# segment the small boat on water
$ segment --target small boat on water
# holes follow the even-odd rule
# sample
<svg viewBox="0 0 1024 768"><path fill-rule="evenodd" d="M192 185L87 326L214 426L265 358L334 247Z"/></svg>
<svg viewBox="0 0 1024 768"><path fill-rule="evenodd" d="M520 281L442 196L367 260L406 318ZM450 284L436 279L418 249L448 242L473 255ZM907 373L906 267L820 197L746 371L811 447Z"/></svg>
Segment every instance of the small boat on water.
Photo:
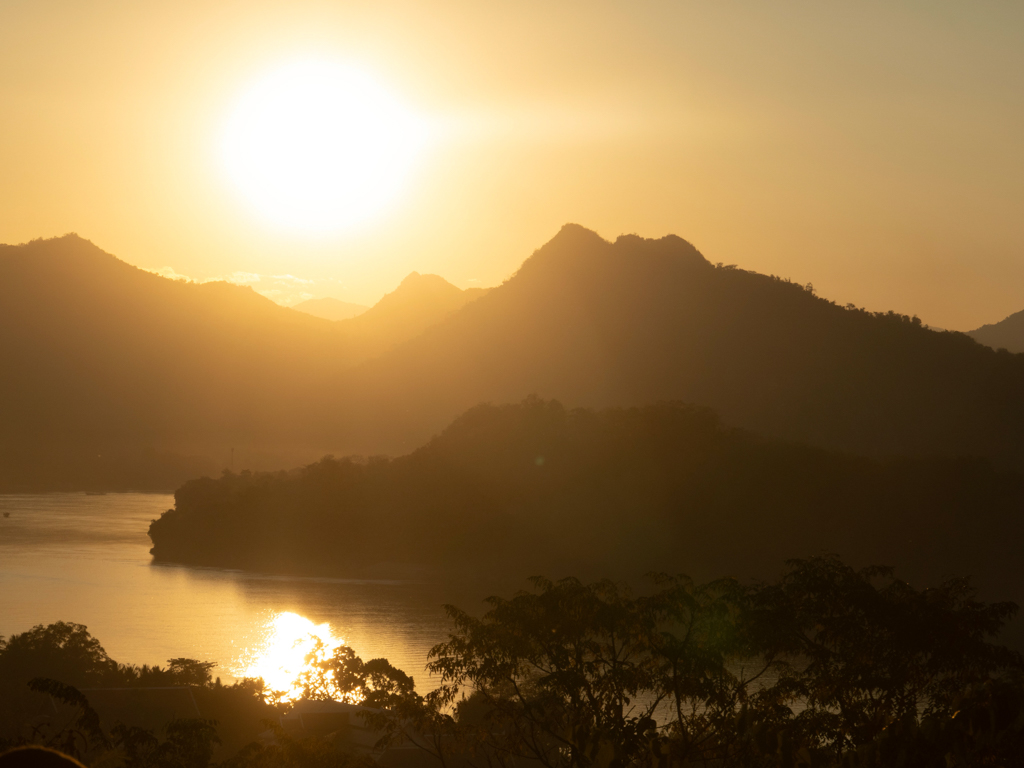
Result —
<svg viewBox="0 0 1024 768"><path fill-rule="evenodd" d="M107 495L106 492L85 492L85 495L90 496L102 496Z"/></svg>
<svg viewBox="0 0 1024 768"><path fill-rule="evenodd" d="M4 518L9 518L10 516L10 512L4 512L3 515Z"/></svg>

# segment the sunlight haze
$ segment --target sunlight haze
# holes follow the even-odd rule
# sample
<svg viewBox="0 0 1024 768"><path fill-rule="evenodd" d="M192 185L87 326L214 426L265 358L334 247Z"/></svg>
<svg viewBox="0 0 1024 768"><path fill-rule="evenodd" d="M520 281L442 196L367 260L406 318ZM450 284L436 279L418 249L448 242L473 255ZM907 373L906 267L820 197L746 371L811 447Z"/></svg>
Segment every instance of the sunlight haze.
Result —
<svg viewBox="0 0 1024 768"><path fill-rule="evenodd" d="M611 239L626 232L656 238L672 232L692 242L711 260L813 283L819 294L838 302L918 315L930 325L968 330L1021 309L1024 235L1017 221L1024 199L1022 6L1005 3L814 4L582 3L550 4L254 2L5 2L0 15L0 242L15 243L74 231L132 264L203 280L245 273L310 280L303 294L371 305L413 271L441 275L459 287L497 285L565 222L578 222ZM401 184L388 168L369 173L376 185L339 190L360 226L323 220L306 204L304 218L274 199L282 191L265 172L255 208L224 178L222 146L225 119L241 94L282 65L306 60L341 61L364 72L409 113L430 120L436 135L413 169L400 157ZM377 149L392 158L410 148L400 143Z"/></svg>
<svg viewBox="0 0 1024 768"><path fill-rule="evenodd" d="M281 699L287 701L299 698L302 692L301 686L296 688L295 682L305 666L308 655L315 652L328 657L338 647L344 644L344 640L335 636L327 623L317 625L308 619L291 612L280 612L266 622L258 646L246 650L246 655L238 669L232 670L239 677L261 678L271 690L282 694Z"/></svg>
<svg viewBox="0 0 1024 768"><path fill-rule="evenodd" d="M297 235L328 235L351 228L376 215L398 195L427 133L423 121L405 110L385 89L361 72L347 68L335 61L300 60L280 65L246 90L236 103L224 129L223 148L225 170L239 192L263 218Z"/></svg>
<svg viewBox="0 0 1024 768"><path fill-rule="evenodd" d="M0 768L39 764L102 768L686 768L1020 765L1024 745L1024 196L1024 2L740 0L516 0L0 0Z"/></svg>

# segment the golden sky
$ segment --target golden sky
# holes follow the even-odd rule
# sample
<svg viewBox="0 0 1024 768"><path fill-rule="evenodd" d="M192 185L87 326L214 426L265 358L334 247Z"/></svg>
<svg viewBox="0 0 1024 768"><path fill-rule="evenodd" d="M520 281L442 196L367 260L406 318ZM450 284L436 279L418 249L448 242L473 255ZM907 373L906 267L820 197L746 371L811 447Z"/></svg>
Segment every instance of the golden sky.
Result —
<svg viewBox="0 0 1024 768"><path fill-rule="evenodd" d="M393 0L362 2L0 0L0 242L13 243L75 231L130 263L204 279L235 274L286 302L304 293L372 304L411 271L440 274L461 287L498 284L566 222L580 223L611 239L625 232L655 237L673 232L693 242L709 259L813 283L821 296L874 309L895 309L941 327L968 330L1024 308L1024 4L1015 2L626 2L464 2ZM400 198L369 223L326 236L280 231L253 213L226 180L218 154L230 107L255 79L285 62L311 56L337 60L369 73L401 103L436 127Z"/></svg>

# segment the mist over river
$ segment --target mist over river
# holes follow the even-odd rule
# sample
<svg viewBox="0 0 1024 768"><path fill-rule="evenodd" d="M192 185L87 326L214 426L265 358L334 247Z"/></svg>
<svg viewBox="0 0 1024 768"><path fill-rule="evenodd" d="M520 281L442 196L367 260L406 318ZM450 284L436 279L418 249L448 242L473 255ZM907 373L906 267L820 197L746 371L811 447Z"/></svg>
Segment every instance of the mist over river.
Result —
<svg viewBox="0 0 1024 768"><path fill-rule="evenodd" d="M453 586L405 581L372 581L276 576L228 570L152 564L147 530L150 522L175 503L171 494L53 494L0 495L0 635L4 637L59 620L84 624L113 659L123 663L164 665L170 658L187 657L217 663L214 673L228 681L266 668L268 657L291 645L291 638L281 636L283 626L301 634L306 620L349 644L362 659L384 657L414 677L421 692L436 686L423 669L429 648L447 637L448 623L441 605L447 601L476 612L485 593L471 585Z"/></svg>

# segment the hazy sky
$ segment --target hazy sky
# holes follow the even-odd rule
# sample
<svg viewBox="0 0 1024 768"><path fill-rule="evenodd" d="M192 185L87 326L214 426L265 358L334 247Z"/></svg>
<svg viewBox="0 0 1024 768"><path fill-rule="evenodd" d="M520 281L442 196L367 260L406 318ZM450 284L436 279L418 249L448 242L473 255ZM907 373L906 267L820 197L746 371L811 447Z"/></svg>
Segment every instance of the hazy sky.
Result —
<svg viewBox="0 0 1024 768"><path fill-rule="evenodd" d="M711 259L814 284L819 294L841 302L920 315L926 323L965 331L1024 307L1024 2L585 2L357 2L0 0L0 242L14 243L74 231L131 263L203 279L246 272L255 288L372 303L410 271L438 273L460 286L498 284L565 222L577 222L606 236L679 234ZM310 56L338 59L369 73L402 103L435 127L402 196L370 223L326 237L280 232L248 208L222 172L221 137L232 103L262 74L288 61Z"/></svg>

